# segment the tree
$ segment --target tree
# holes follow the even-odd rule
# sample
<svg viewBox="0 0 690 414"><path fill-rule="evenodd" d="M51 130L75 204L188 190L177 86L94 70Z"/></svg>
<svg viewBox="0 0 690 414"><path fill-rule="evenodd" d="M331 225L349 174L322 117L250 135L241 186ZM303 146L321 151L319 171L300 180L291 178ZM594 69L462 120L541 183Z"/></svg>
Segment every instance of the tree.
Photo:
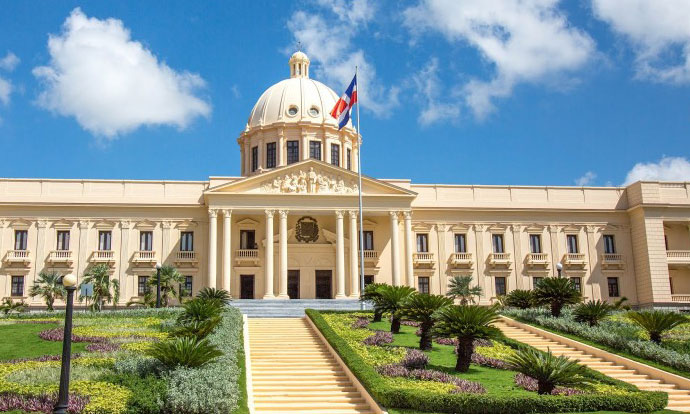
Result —
<svg viewBox="0 0 690 414"><path fill-rule="evenodd" d="M115 306L119 300L120 290L119 281L115 279L110 279L110 268L104 264L99 264L92 267L85 272L81 285L92 284L93 288L92 303L90 307L92 311L100 311L106 303L113 303ZM85 299L85 297L80 295L79 300Z"/></svg>
<svg viewBox="0 0 690 414"><path fill-rule="evenodd" d="M211 300L215 299L221 302L226 302L231 300L231 295L226 290L206 287L202 289L197 293L197 298Z"/></svg>
<svg viewBox="0 0 690 414"><path fill-rule="evenodd" d="M399 312L405 299L416 292L414 288L406 286L393 286L385 285L376 290L380 296L375 304L375 308L382 313L387 312L391 313L391 332L395 334L400 333L400 316Z"/></svg>
<svg viewBox="0 0 690 414"><path fill-rule="evenodd" d="M434 333L438 336L458 339L457 352L457 360L455 370L461 372L466 372L468 371L473 351L473 343L475 339L488 339L500 336L500 330L492 325L499 318L496 306L487 307L476 305L453 305L442 308L434 314L435 324L433 329Z"/></svg>
<svg viewBox="0 0 690 414"><path fill-rule="evenodd" d="M534 290L534 297L536 302L541 305L549 305L551 309L551 313L553 317L559 317L564 306L568 304L575 304L581 302L581 295L569 278L559 277L550 277L542 280Z"/></svg>
<svg viewBox="0 0 690 414"><path fill-rule="evenodd" d="M646 331L650 335L650 340L658 344L661 344L662 335L666 332L680 325L690 322L690 319L678 313L673 312L653 310L654 311L644 311L630 312L626 315L628 319Z"/></svg>
<svg viewBox="0 0 690 414"><path fill-rule="evenodd" d="M378 300L380 300L380 294L377 289L387 285L383 283L371 283L365 286L364 290L360 296L360 301L373 303L374 309L374 313L373 322L380 322L382 318L383 311L379 309L376 305Z"/></svg>
<svg viewBox="0 0 690 414"><path fill-rule="evenodd" d="M419 322L420 322L420 341L419 348L422 350L432 350L432 330L434 323L433 316L435 312L444 307L452 304L452 300L441 295L419 294L412 294L406 298L400 311L400 317Z"/></svg>
<svg viewBox="0 0 690 414"><path fill-rule="evenodd" d="M556 386L575 386L588 384L585 376L586 368L584 365L580 365L577 360L572 360L564 356L555 357L550 350L544 353L532 348L524 348L505 358L512 369L532 378L536 380L538 385L538 394L551 394Z"/></svg>
<svg viewBox="0 0 690 414"><path fill-rule="evenodd" d="M448 288L446 295L455 299L460 299L460 305L467 305L468 303L475 304L475 297L480 297L482 294L482 288L478 286L471 287L472 280L472 276L455 276L449 281Z"/></svg>
<svg viewBox="0 0 690 414"><path fill-rule="evenodd" d="M170 296L177 299L180 303L183 294L181 285L185 282L185 278L173 265L164 265L160 267L161 293L161 305L167 308ZM149 279L148 283L152 291L156 291L158 284L157 273L154 273Z"/></svg>
<svg viewBox="0 0 690 414"><path fill-rule="evenodd" d="M609 317L613 309L613 306L600 300L592 301L591 300L586 303L583 303L577 306L573 312L575 321L582 323L588 323L590 327L598 325L599 322Z"/></svg>
<svg viewBox="0 0 690 414"><path fill-rule="evenodd" d="M41 296L44 300L47 306L48 311L54 311L53 305L56 299L63 299L66 295L66 291L61 281L61 275L56 272L46 272L42 271L39 274L37 279L29 290L29 296L32 297Z"/></svg>
<svg viewBox="0 0 690 414"><path fill-rule="evenodd" d="M25 311L28 306L23 300L18 301L14 302L11 298L7 297L2 300L2 302L0 305L0 311L5 315L12 313L20 313Z"/></svg>
<svg viewBox="0 0 690 414"><path fill-rule="evenodd" d="M504 301L506 306L515 307L521 309L526 309L531 308L534 304L534 299L533 292L529 290L524 290L516 289L507 294Z"/></svg>

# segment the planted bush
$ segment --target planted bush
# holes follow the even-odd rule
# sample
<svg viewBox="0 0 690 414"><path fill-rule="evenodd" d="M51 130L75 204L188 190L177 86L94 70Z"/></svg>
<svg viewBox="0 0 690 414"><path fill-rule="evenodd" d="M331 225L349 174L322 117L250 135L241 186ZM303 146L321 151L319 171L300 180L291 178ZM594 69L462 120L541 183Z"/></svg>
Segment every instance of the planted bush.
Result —
<svg viewBox="0 0 690 414"><path fill-rule="evenodd" d="M377 288L378 295L379 295L375 302L375 309L381 312L387 312L391 314L391 333L396 334L400 332L400 325L401 321L400 310L402 309L404 301L411 295L417 291L413 288L406 286L393 286L385 285Z"/></svg>
<svg viewBox="0 0 690 414"><path fill-rule="evenodd" d="M200 367L212 361L223 354L217 347L211 344L206 340L200 340L194 337L179 337L173 339L156 343L152 347L147 354L155 358L168 368L173 368L179 366L194 368Z"/></svg>
<svg viewBox="0 0 690 414"><path fill-rule="evenodd" d="M579 303L581 299L581 295L569 278L559 277L550 277L542 279L534 290L534 299L537 304L550 306L552 316L556 317L560 316L562 308L566 305Z"/></svg>
<svg viewBox="0 0 690 414"><path fill-rule="evenodd" d="M418 350L412 349L408 349L407 353L401 362L401 365L408 369L424 369L429 362L429 357L424 353Z"/></svg>
<svg viewBox="0 0 690 414"><path fill-rule="evenodd" d="M231 300L231 295L226 290L206 287L202 289L197 293L197 298L201 299L212 300L217 300L223 303Z"/></svg>
<svg viewBox="0 0 690 414"><path fill-rule="evenodd" d="M680 325L690 322L690 319L683 315L673 312L653 310L655 311L647 311L629 312L626 317L639 326L647 332L650 338L650 340L657 344L661 344L662 335L666 332Z"/></svg>
<svg viewBox="0 0 690 414"><path fill-rule="evenodd" d="M366 285L360 297L360 301L365 302L371 303L374 307L374 313L373 317L372 322L379 322L382 320L383 310L380 306L376 306L381 297L379 290L380 288L388 285L381 283L371 283Z"/></svg>
<svg viewBox="0 0 690 414"><path fill-rule="evenodd" d="M434 323L433 315L440 309L452 304L452 300L441 295L421 294L416 293L408 296L403 302L402 307L399 312L400 316L419 323L420 338L419 349L424 350L432 350L432 330Z"/></svg>
<svg viewBox="0 0 690 414"><path fill-rule="evenodd" d="M534 296L532 291L528 290L523 290L517 289L508 293L505 297L504 301L506 306L515 307L521 309L526 309L530 308L534 306Z"/></svg>
<svg viewBox="0 0 690 414"><path fill-rule="evenodd" d="M510 368L532 378L537 381L537 390L538 394L551 394L557 386L579 386L586 385L588 381L585 376L586 371L586 367L579 364L577 360L572 360L564 356L554 356L550 350L545 353L536 350L532 348L524 348L507 358Z"/></svg>
<svg viewBox="0 0 690 414"><path fill-rule="evenodd" d="M377 330L374 334L366 338L361 342L366 345L377 346L381 346L385 344L393 343L393 333L389 332Z"/></svg>
<svg viewBox="0 0 690 414"><path fill-rule="evenodd" d="M189 301L182 305L183 311L179 316L177 320L179 324L185 324L197 322L203 322L213 318L216 318L220 316L223 310L223 304L219 300L211 299L204 299L196 298Z"/></svg>
<svg viewBox="0 0 690 414"><path fill-rule="evenodd" d="M573 311L574 318L577 322L586 323L590 326L596 326L603 320L609 317L613 310L613 307L607 303L600 300L593 301L589 301L579 305Z"/></svg>

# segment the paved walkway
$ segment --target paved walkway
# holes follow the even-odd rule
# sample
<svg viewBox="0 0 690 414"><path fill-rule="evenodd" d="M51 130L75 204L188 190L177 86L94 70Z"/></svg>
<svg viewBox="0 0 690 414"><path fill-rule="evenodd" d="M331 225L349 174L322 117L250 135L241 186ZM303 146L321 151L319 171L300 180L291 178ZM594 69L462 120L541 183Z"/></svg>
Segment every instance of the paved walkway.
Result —
<svg viewBox="0 0 690 414"><path fill-rule="evenodd" d="M651 391L663 391L669 393L669 403L667 408L671 410L690 412L690 390L680 389L674 384L665 383L661 380L652 378L648 375L641 374L635 370L626 368L604 358L594 356L563 343L552 340L518 327L510 326L502 321L495 325L509 338L525 343L543 351L551 350L554 355L563 355L578 360L583 364L610 377L633 384L642 390Z"/></svg>
<svg viewBox="0 0 690 414"><path fill-rule="evenodd" d="M255 412L265 414L312 413L335 414L373 414L374 412L353 384L304 318L254 318L248 320L252 384Z"/></svg>

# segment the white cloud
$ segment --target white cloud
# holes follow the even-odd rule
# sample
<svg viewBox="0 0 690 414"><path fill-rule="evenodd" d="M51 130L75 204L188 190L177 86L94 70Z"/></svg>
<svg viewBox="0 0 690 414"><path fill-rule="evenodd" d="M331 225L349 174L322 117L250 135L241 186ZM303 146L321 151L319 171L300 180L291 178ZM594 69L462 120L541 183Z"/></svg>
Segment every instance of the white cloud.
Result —
<svg viewBox="0 0 690 414"><path fill-rule="evenodd" d="M593 9L596 17L610 24L614 31L626 37L635 46L637 76L641 78L661 82L681 84L690 83L690 1L683 0L592 0Z"/></svg>
<svg viewBox="0 0 690 414"><path fill-rule="evenodd" d="M534 83L552 80L580 68L591 59L595 51L594 41L584 32L571 26L565 15L558 10L558 0L420 0L419 4L404 11L405 26L415 35L426 31L441 33L449 42L470 45L478 50L483 58L493 66L496 75L489 81L474 79L464 85L465 102L479 119L494 111L493 99L510 96L515 85L525 82Z"/></svg>
<svg viewBox="0 0 690 414"><path fill-rule="evenodd" d="M423 125L429 125L438 122L456 119L460 114L460 105L456 102L443 102L440 97L441 93L441 87L438 75L438 58L432 58L427 66L412 77L418 96L425 104L418 118L418 122Z"/></svg>
<svg viewBox="0 0 690 414"><path fill-rule="evenodd" d="M2 69L10 72L13 71L20 62L20 60L14 53L10 52L8 52L6 56L0 59L0 69Z"/></svg>
<svg viewBox="0 0 690 414"><path fill-rule="evenodd" d="M627 174L624 185L628 185L637 181L690 181L690 162L687 158L681 157L670 157L664 156L659 162L637 163Z"/></svg>
<svg viewBox="0 0 690 414"><path fill-rule="evenodd" d="M187 72L177 72L162 62L139 42L131 39L130 33L121 20L89 18L77 7L65 21L62 34L49 36L48 48L51 58L50 65L33 68L34 75L44 83L45 88L38 98L39 105L64 116L74 116L79 124L91 133L111 139L145 125L172 125L183 129L198 116L208 116L211 111L210 105L194 93L206 84L199 75Z"/></svg>
<svg viewBox="0 0 690 414"><path fill-rule="evenodd" d="M364 52L353 45L353 39L361 27L374 18L375 14L373 3L366 0L355 0L351 3L340 0L319 0L318 4L324 8L324 13L313 13L302 11L295 12L288 21L288 27L295 39L299 41L312 62L317 64L312 70L314 77L334 88L338 94L344 91L354 75L355 66L359 67L358 80L358 98L363 108L367 108L379 116L390 115L390 109L398 105L398 87L386 87L378 80L375 67L365 56Z"/></svg>
<svg viewBox="0 0 690 414"><path fill-rule="evenodd" d="M4 105L9 105L10 100L10 96L13 88L11 83L7 80L1 77L0 78L0 102Z"/></svg>
<svg viewBox="0 0 690 414"><path fill-rule="evenodd" d="M575 180L575 184L578 186L586 186L591 185L596 178L597 174L591 171L587 171L584 175L580 177Z"/></svg>

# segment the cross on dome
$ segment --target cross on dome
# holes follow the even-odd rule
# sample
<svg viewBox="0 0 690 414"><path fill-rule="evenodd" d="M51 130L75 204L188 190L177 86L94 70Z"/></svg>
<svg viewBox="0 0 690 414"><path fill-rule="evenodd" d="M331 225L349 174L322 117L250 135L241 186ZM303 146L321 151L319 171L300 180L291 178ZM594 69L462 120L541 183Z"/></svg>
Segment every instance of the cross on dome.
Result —
<svg viewBox="0 0 690 414"><path fill-rule="evenodd" d="M290 78L309 78L309 67L310 61L306 54L300 51L296 51L291 57L289 61L290 73Z"/></svg>

